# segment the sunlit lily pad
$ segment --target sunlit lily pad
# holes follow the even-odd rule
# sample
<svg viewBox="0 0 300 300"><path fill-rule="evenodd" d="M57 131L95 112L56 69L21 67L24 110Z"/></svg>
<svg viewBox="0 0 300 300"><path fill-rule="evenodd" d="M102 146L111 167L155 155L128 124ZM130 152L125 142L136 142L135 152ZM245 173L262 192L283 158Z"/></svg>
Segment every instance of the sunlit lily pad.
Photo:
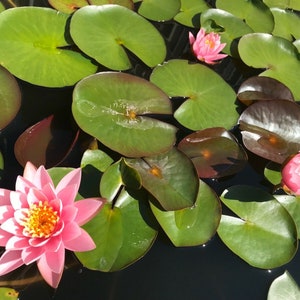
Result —
<svg viewBox="0 0 300 300"><path fill-rule="evenodd" d="M276 278L272 283L269 289L268 294L267 300L296 300L300 299L300 289L297 283L288 271L285 271L282 275Z"/></svg>
<svg viewBox="0 0 300 300"><path fill-rule="evenodd" d="M129 74L114 72L104 72L96 74L84 79L77 84L74 89L72 110L76 121L83 130L95 137L102 143L111 149L124 155L132 157L147 156L166 151L172 147L175 142L175 135L177 130L174 126L146 115L153 114L160 114L164 115L172 113L171 104L167 95L154 85L146 80Z"/></svg>
<svg viewBox="0 0 300 300"><path fill-rule="evenodd" d="M140 176L142 185L148 192L152 194L161 207L166 210L176 210L193 206L197 197L199 181L194 166L188 157L174 147L168 152L154 156L137 159L126 159L126 163L137 171Z"/></svg>
<svg viewBox="0 0 300 300"><path fill-rule="evenodd" d="M272 8L272 7L276 7L284 9L289 9L300 10L300 2L297 0L263 0L263 2L267 5Z"/></svg>
<svg viewBox="0 0 300 300"><path fill-rule="evenodd" d="M72 124L65 122L65 119L62 120L59 116L55 116L51 115L51 116L33 125L24 131L17 139L14 146L14 152L17 160L22 166L26 165L27 161L31 161L35 166L44 165L48 168L52 167L60 163L69 154L78 138L79 133L77 129L72 128Z"/></svg>
<svg viewBox="0 0 300 300"><path fill-rule="evenodd" d="M237 96L240 101L247 105L253 104L253 101L262 100L274 100L278 99L294 101L294 98L290 90L284 84L277 80L269 77L261 76L254 76L244 81L240 86L237 93Z"/></svg>
<svg viewBox="0 0 300 300"><path fill-rule="evenodd" d="M281 174L282 165L280 164L275 163L271 161L266 165L266 166L264 170L264 175L268 181L275 185L275 186L280 184L281 182L282 177Z"/></svg>
<svg viewBox="0 0 300 300"><path fill-rule="evenodd" d="M215 178L232 175L241 170L245 165L247 161L247 154L237 142L234 136L223 128L218 127L216 128L210 128L190 134L179 142L178 149L184 152L189 157L190 157L197 170L198 176L202 178Z"/></svg>
<svg viewBox="0 0 300 300"><path fill-rule="evenodd" d="M199 28L200 26L200 14L204 11L211 7L208 4L205 0L181 0L181 6L180 11L174 18L174 20L186 26Z"/></svg>
<svg viewBox="0 0 300 300"><path fill-rule="evenodd" d="M216 0L216 8L224 10L238 17L246 22L254 31L259 32L272 32L274 26L274 22L272 14L268 6L267 6L261 1L256 1L234 0L236 1L228 0Z"/></svg>
<svg viewBox="0 0 300 300"><path fill-rule="evenodd" d="M201 64L195 63L191 63L186 60L180 60L177 59L169 61L162 65L156 67L153 71L150 77L150 81L157 85L171 97L182 97L187 98L174 113L174 117L184 126L193 130L199 130L212 127L222 127L229 129L236 123L238 116L235 103L236 95L233 89L215 72L209 68Z"/></svg>
<svg viewBox="0 0 300 300"><path fill-rule="evenodd" d="M232 56L237 56L236 43L238 38L248 33L253 32L253 29L249 26L241 19L230 13L224 10L218 9L208 9L202 13L200 19L201 23L201 27L205 28L209 32L216 32L220 34L222 43L226 43L226 47L221 51Z"/></svg>
<svg viewBox="0 0 300 300"><path fill-rule="evenodd" d="M151 208L156 218L174 245L178 247L185 246L194 246L206 243L215 233L221 217L221 208L219 199L212 189L208 185L201 181L199 186L199 190L195 204L192 207L174 211L165 211L161 210L152 204Z"/></svg>
<svg viewBox="0 0 300 300"><path fill-rule="evenodd" d="M103 65L113 70L126 70L131 68L131 63L125 48L132 52L148 66L153 67L160 63L165 59L166 53L166 48L164 40L158 31L151 23L141 16L130 9L117 5L107 5L98 6L92 5L83 7L75 12L72 17L70 27L71 36L78 47L85 53Z"/></svg>
<svg viewBox="0 0 300 300"><path fill-rule="evenodd" d="M260 75L274 78L286 85L291 91L295 99L300 98L299 72L300 72L300 61L298 58L298 50L292 43L284 38L270 35L265 33L251 33L253 34L248 34L242 37L239 42L238 48L241 59L248 65L255 68L266 69Z"/></svg>
<svg viewBox="0 0 300 300"><path fill-rule="evenodd" d="M87 58L82 55L77 51L73 51L69 48L71 45L66 34L66 30L69 16L53 9L41 7L17 7L2 11L0 21L0 58L1 64L17 77L32 84L50 87L60 87L73 85L81 79L96 72L96 66Z"/></svg>
<svg viewBox="0 0 300 300"><path fill-rule="evenodd" d="M296 253L298 244L297 231L295 224L292 218L285 208L270 194L261 189L248 186L233 186L223 192L221 199L223 203L238 216L222 215L221 221L217 232L224 243L236 254L252 266L267 269L278 267L290 261Z"/></svg>
<svg viewBox="0 0 300 300"><path fill-rule="evenodd" d="M164 21L172 19L179 11L181 5L180 0L163 0L165 1L157 0L143 0L138 10L138 13L146 18L156 21Z"/></svg>
<svg viewBox="0 0 300 300"><path fill-rule="evenodd" d="M4 68L0 66L0 108L1 106L0 115L0 130L7 126L15 117L19 110L21 105L21 92L18 84L15 78Z"/></svg>
<svg viewBox="0 0 300 300"><path fill-rule="evenodd" d="M241 115L238 122L242 132L243 141L247 149L260 156L280 164L290 155L298 152L300 145L300 126L299 122L300 116L300 106L295 102L283 100L270 100L266 101L260 101L253 104L246 109Z"/></svg>

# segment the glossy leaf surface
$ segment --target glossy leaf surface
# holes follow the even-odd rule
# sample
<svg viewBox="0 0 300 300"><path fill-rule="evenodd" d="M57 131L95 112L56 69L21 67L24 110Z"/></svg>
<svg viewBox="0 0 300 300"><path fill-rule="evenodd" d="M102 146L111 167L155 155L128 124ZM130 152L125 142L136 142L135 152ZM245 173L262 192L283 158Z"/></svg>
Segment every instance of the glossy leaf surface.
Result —
<svg viewBox="0 0 300 300"><path fill-rule="evenodd" d="M95 73L96 67L91 61L80 54L79 52L68 49L71 45L65 33L69 16L53 9L40 7L18 7L6 10L1 14L0 23L0 58L1 64L17 77L36 85L51 87L60 87L73 85L79 80L91 74ZM42 18L43 22L39 22Z"/></svg>
<svg viewBox="0 0 300 300"><path fill-rule="evenodd" d="M267 5L272 8L273 7L278 7L284 9L289 9L300 10L300 2L297 0L263 0L263 2Z"/></svg>
<svg viewBox="0 0 300 300"><path fill-rule="evenodd" d="M169 151L155 156L144 157L139 159L126 159L127 164L136 170L140 174L142 186L149 192L152 194L162 208L166 210L176 210L192 206L196 200L199 184L197 174L191 161L181 152L174 148Z"/></svg>
<svg viewBox="0 0 300 300"><path fill-rule="evenodd" d="M199 177L204 178L217 178L234 174L242 169L247 161L247 154L239 145L234 137L227 131L223 128L218 127L214 128L210 128L195 132L185 137L178 145L178 149L184 152L191 159L195 166Z"/></svg>
<svg viewBox="0 0 300 300"><path fill-rule="evenodd" d="M248 186L232 186L223 192L221 196L221 201L237 216L222 215L221 221L217 232L224 243L236 254L251 265L259 268L268 269L278 267L290 261L297 250L298 243L296 226L292 218L285 208L271 195L261 189Z"/></svg>
<svg viewBox="0 0 300 300"><path fill-rule="evenodd" d="M219 199L211 188L207 184L202 181L200 181L199 189L196 201L192 207L174 211L165 211L161 210L152 204L151 208L156 218L174 245L178 247L187 246L194 246L203 244L209 240L215 233L219 223L221 215L221 208Z"/></svg>
<svg viewBox="0 0 300 300"><path fill-rule="evenodd" d="M267 300L285 300L287 299L292 300L296 300L300 298L300 289L298 285L288 271L285 271L282 275L276 278L272 283L269 289L268 294Z"/></svg>
<svg viewBox="0 0 300 300"><path fill-rule="evenodd" d="M238 122L241 130L244 144L251 151L260 156L278 163L282 163L288 156L299 151L300 137L300 126L299 122L300 114L300 108L298 104L292 101L280 100L269 100L267 101L260 101L253 104L246 109L241 115Z"/></svg>
<svg viewBox="0 0 300 300"><path fill-rule="evenodd" d="M70 27L70 32L73 39L77 46L85 53L101 64L113 70L126 70L132 67L131 63L125 48L132 52L148 66L153 67L160 63L165 59L166 53L166 47L163 38L153 25L143 17L129 9L118 5L108 5L95 6L93 5L83 7L75 12L72 17Z"/></svg>
<svg viewBox="0 0 300 300"><path fill-rule="evenodd" d="M79 126L85 131L96 138L102 143L111 149L124 155L132 157L147 156L168 150L172 147L175 141L175 134L177 130L174 126L149 116L150 114L165 115L172 113L171 104L167 95L154 85L146 80L129 74L113 72L103 72L88 77L79 82L75 87L73 95L73 103L72 108L74 117Z"/></svg>
<svg viewBox="0 0 300 300"><path fill-rule="evenodd" d="M0 66L0 108L1 106L0 114L0 130L4 128L14 119L20 108L21 104L21 92L18 84L15 78L4 68Z"/></svg>
<svg viewBox="0 0 300 300"><path fill-rule="evenodd" d="M282 177L281 174L281 170L282 166L279 164L272 162L268 162L264 170L264 175L269 182L270 182L274 185L279 185L281 182Z"/></svg>
<svg viewBox="0 0 300 300"><path fill-rule="evenodd" d="M298 80L300 69L300 61L298 58L298 50L291 42L283 38L264 33L255 33L251 34L248 34L242 37L239 42L238 48L241 59L248 65L257 68L266 69L260 75L274 78L286 85L291 91L295 99L300 98L300 88Z"/></svg>
<svg viewBox="0 0 300 300"><path fill-rule="evenodd" d="M149 79L171 97L185 97L187 100L182 103L179 108L175 111L174 116L180 124L188 128L194 130L199 130L211 127L219 127L230 128L236 123L238 116L235 104L236 95L233 89L216 73L209 68L201 64L191 63L185 60L179 60L175 59L169 61L162 65L156 67L153 71Z"/></svg>

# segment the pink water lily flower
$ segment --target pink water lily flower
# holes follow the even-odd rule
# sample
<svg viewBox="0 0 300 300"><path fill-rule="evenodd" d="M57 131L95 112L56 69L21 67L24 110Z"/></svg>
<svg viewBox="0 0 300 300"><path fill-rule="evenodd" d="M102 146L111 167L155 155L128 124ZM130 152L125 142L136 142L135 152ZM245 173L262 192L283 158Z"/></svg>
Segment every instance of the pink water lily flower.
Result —
<svg viewBox="0 0 300 300"><path fill-rule="evenodd" d="M46 282L54 288L58 286L64 269L65 249L73 251L88 251L95 248L95 244L87 232L80 227L96 215L103 205L104 200L99 198L90 198L74 202L81 180L81 168L74 169L61 179L56 187L45 168L41 166L37 169L32 163L28 162L25 167L23 176L18 176L16 183L16 190L12 191L5 189L0 189L0 246L7 248L0 259L0 275L6 274L24 264L26 265L36 262L39 270Z"/></svg>
<svg viewBox="0 0 300 300"><path fill-rule="evenodd" d="M203 61L208 64L215 64L217 60L223 59L224 58L228 56L224 54L220 54L220 53L226 45L226 43L221 43L220 41L220 37L221 36L216 33L212 32L208 34L207 35L205 31L202 27L198 33L196 37L196 40L195 38L191 32L189 32L189 41L192 47L192 50L194 54L197 58L198 60Z"/></svg>
<svg viewBox="0 0 300 300"><path fill-rule="evenodd" d="M298 153L289 160L284 166L281 173L282 173L282 184L284 189L288 191L288 192L296 195L300 195L300 153Z"/></svg>

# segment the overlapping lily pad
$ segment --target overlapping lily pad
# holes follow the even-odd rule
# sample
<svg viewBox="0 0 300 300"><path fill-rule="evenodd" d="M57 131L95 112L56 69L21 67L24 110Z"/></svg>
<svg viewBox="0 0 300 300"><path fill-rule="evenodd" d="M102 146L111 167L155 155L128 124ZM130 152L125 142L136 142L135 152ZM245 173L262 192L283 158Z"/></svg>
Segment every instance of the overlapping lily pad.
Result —
<svg viewBox="0 0 300 300"><path fill-rule="evenodd" d="M272 8L273 7L278 7L284 9L289 9L300 10L300 2L297 0L263 0L263 2L267 5Z"/></svg>
<svg viewBox="0 0 300 300"><path fill-rule="evenodd" d="M246 109L241 115L238 122L241 130L244 144L252 152L260 156L281 164L290 155L298 152L300 147L300 126L299 122L300 116L300 107L296 102L283 100L270 100L266 101L260 101L253 104Z"/></svg>
<svg viewBox="0 0 300 300"><path fill-rule="evenodd" d="M21 92L18 84L15 78L4 68L0 66L0 108L1 106L0 114L0 130L4 128L14 119L20 108L21 104Z"/></svg>
<svg viewBox="0 0 300 300"><path fill-rule="evenodd" d="M171 97L184 97L186 99L174 113L174 117L184 126L193 130L199 130L212 127L222 127L229 129L236 123L238 116L235 103L236 95L233 89L215 72L202 64L192 63L186 60L173 59L162 65L156 67L153 71L150 77L150 81L157 85Z"/></svg>
<svg viewBox="0 0 300 300"><path fill-rule="evenodd" d="M278 267L290 261L296 253L298 244L297 231L294 221L287 211L274 197L263 190L248 186L233 186L224 191L221 197L222 202L230 209L231 209L236 216L222 215L221 221L217 231L223 242L236 254L252 266L267 269Z"/></svg>
<svg viewBox="0 0 300 300"><path fill-rule="evenodd" d="M299 74L300 70L300 61L298 57L298 50L293 44L293 43L281 37L275 36L265 33L254 33L250 34L247 34L240 39L238 49L241 59L248 65L255 68L266 69L260 75L274 78L286 85L291 91L295 99L300 98Z"/></svg>
<svg viewBox="0 0 300 300"><path fill-rule="evenodd" d="M221 208L219 199L212 189L205 183L201 180L199 187L199 189L195 205L189 208L173 211L165 211L161 210L152 204L151 208L156 218L174 245L178 247L185 246L194 246L206 243L215 233L220 221L221 213Z"/></svg>
<svg viewBox="0 0 300 300"><path fill-rule="evenodd" d="M160 63L165 59L166 53L166 48L165 43L161 35L153 25L143 17L131 10L123 6L106 4L99 6L92 5L83 7L75 12L72 17L70 27L71 36L78 47L85 53L101 64L113 70L126 70L131 68L131 63L125 48L132 52L148 66L153 67Z"/></svg>
<svg viewBox="0 0 300 300"><path fill-rule="evenodd" d="M50 87L60 87L73 85L81 79L91 74L95 73L97 67L87 58L82 55L77 51L69 49L72 45L69 41L66 31L69 16L53 9L40 7L16 7L2 12L0 18L0 58L1 64L17 77L32 84Z"/></svg>
<svg viewBox="0 0 300 300"><path fill-rule="evenodd" d="M189 157L190 157L196 168L199 177L204 178L217 178L234 174L241 170L245 165L247 161L247 154L236 141L235 137L223 128L217 127L215 128L210 128L195 132L185 137L178 145L178 149L184 152Z"/></svg>
<svg viewBox="0 0 300 300"><path fill-rule="evenodd" d="M91 135L95 137L102 143L111 149L120 153L125 156L136 157L153 155L167 150L171 148L175 142L175 136L177 129L172 125L149 116L147 115L167 115L172 113L172 109L170 101L167 95L153 84L146 80L129 74L114 72L104 72L93 75L82 80L75 87L73 97L73 103L72 107L74 118L82 129Z"/></svg>

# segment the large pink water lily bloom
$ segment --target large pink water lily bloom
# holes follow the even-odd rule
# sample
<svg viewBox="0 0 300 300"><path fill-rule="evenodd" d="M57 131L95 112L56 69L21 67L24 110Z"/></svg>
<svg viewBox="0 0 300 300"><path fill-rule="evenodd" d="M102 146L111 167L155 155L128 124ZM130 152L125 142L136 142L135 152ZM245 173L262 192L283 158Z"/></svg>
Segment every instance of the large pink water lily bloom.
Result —
<svg viewBox="0 0 300 300"><path fill-rule="evenodd" d="M281 173L282 173L282 184L285 190L286 190L291 193L296 195L300 195L300 153L298 153L289 160L284 166Z"/></svg>
<svg viewBox="0 0 300 300"><path fill-rule="evenodd" d="M39 270L46 282L54 288L58 286L63 272L65 259L65 249L73 251L88 251L95 248L95 244L87 232L80 227L96 215L103 205L105 200L98 198L90 198L74 202L81 180L81 168L74 169L61 179L56 187L45 168L41 165L38 169L28 161L25 167L23 176L18 176L16 183L16 190L12 191L5 189L0 189L0 246L7 248L0 259L0 275L4 275L24 264L26 265L36 262Z"/></svg>
<svg viewBox="0 0 300 300"><path fill-rule="evenodd" d="M212 32L207 35L205 31L202 27L195 38L191 32L189 32L189 41L192 47L192 51L199 61L203 61L208 64L215 64L217 60L223 59L229 55L221 54L220 53L226 45L226 43L220 43L220 36L216 33Z"/></svg>

